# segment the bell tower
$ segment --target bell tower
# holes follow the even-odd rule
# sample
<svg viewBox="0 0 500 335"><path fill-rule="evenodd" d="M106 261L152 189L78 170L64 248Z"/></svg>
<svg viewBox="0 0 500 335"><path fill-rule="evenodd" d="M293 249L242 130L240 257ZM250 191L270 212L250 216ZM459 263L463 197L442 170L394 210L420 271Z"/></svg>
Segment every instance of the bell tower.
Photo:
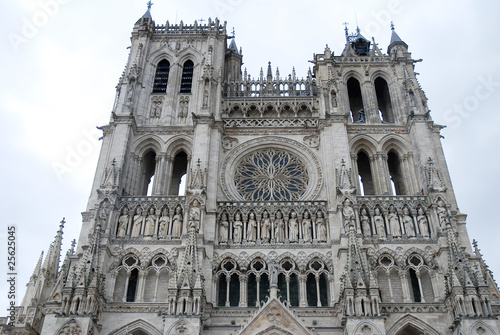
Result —
<svg viewBox="0 0 500 335"><path fill-rule="evenodd" d="M499 334L500 292L475 242L471 249L465 215L459 211L440 141L441 126L433 122L424 92L413 69L420 60L413 60L408 47L392 27L387 53L358 29L345 32L345 47L338 55L328 47L312 56L312 67L302 79L295 71L283 74L269 62L254 78L243 69L242 49L237 47L235 37L219 19L191 23L157 24L152 18L150 1L146 12L133 26L129 58L117 86L116 97L108 124L102 127L102 147L87 207L83 213L81 233L58 267L64 220L46 256L42 255L31 277L23 304L17 307L13 325L0 328L18 334L154 334L392 334Z"/></svg>

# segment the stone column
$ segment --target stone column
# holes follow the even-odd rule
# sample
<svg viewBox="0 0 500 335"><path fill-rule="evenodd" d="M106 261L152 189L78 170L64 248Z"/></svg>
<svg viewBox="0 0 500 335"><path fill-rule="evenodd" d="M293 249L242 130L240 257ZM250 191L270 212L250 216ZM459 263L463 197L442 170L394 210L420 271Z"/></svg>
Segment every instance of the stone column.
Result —
<svg viewBox="0 0 500 335"><path fill-rule="evenodd" d="M306 283L307 279L306 275L302 274L300 274L298 278L299 282L299 294L300 298L299 305L301 307L308 307L306 292Z"/></svg>

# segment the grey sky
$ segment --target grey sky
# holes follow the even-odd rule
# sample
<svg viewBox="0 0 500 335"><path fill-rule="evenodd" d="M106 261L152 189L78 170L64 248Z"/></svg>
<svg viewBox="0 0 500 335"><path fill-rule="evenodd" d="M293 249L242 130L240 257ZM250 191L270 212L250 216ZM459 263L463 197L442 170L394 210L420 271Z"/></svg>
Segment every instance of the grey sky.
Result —
<svg viewBox="0 0 500 335"><path fill-rule="evenodd" d="M25 286L41 251L47 249L55 234L61 217L66 216L63 255L69 246L70 240L78 238L81 219L89 194L100 147L96 126L107 123L115 95L115 87L126 63L133 24L146 10L145 1L122 1L21 0L0 3L0 58L3 76L0 84L1 182L0 273L6 273L6 234L8 225L18 224L18 287L20 304ZM373 37L384 52L390 40L390 21L394 21L397 33L408 45L414 59L425 59L415 67L421 84L426 93L434 122L449 126L441 132L445 137L443 144L460 210L468 215L468 230L471 239L477 239L488 263L496 274L500 274L500 261L497 255L500 230L496 195L500 187L498 174L500 133L500 76L498 40L500 1L359 1L264 1L260 0L162 1L157 0L152 9L153 20L158 24L168 21L191 23L196 19L220 18L236 29L236 44L243 49L245 67L253 77L271 60L274 74L278 65L281 76L288 75L294 66L299 76L305 76L314 52L322 53L327 43L337 56L345 44L343 22L349 22L351 32L356 26L356 18L364 37ZM0 277L0 312L6 309L6 281Z"/></svg>

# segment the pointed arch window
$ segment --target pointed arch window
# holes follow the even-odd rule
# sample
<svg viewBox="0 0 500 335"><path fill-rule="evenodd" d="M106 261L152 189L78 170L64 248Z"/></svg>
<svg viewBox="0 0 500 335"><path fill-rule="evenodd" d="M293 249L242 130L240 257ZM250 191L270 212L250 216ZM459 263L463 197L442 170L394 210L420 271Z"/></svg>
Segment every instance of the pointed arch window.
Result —
<svg viewBox="0 0 500 335"><path fill-rule="evenodd" d="M386 123L390 123L394 122L393 110L390 96L389 89L387 82L383 78L379 77L376 78L374 83L376 94L379 112L380 118L381 118L381 122Z"/></svg>
<svg viewBox="0 0 500 335"><path fill-rule="evenodd" d="M187 60L184 64L182 73L181 82L180 93L191 93L192 86L192 82L194 70L194 64L191 60Z"/></svg>
<svg viewBox="0 0 500 335"><path fill-rule="evenodd" d="M398 155L395 151L390 151L387 157L387 161L390 177L391 183L393 190L394 195L401 195L405 194L404 179L401 168L400 160Z"/></svg>
<svg viewBox="0 0 500 335"><path fill-rule="evenodd" d="M142 164L142 181L139 193L142 195L148 195L148 196L152 195L154 183L154 176L156 168L156 153L151 150L144 154Z"/></svg>
<svg viewBox="0 0 500 335"><path fill-rule="evenodd" d="M130 274L128 284L126 297L126 301L129 302L134 302L136 293L138 277L139 273L138 269L133 269Z"/></svg>
<svg viewBox="0 0 500 335"><path fill-rule="evenodd" d="M166 93L170 68L170 63L165 58L158 63L156 70L153 87L153 93Z"/></svg>
<svg viewBox="0 0 500 335"><path fill-rule="evenodd" d="M360 151L357 156L358 177L360 184L360 195L374 195L375 191L371 168L370 159L366 153L362 151Z"/></svg>
<svg viewBox="0 0 500 335"><path fill-rule="evenodd" d="M366 122L363 103L361 88L359 81L352 77L347 81L347 87L349 99L349 104L351 113L352 121L355 122L362 122L360 123Z"/></svg>
<svg viewBox="0 0 500 335"><path fill-rule="evenodd" d="M187 154L183 150L175 155L172 168L171 179L169 194L172 195L184 195L184 190L181 186L183 180L184 181L183 185L185 188L185 176L187 172L188 158Z"/></svg>

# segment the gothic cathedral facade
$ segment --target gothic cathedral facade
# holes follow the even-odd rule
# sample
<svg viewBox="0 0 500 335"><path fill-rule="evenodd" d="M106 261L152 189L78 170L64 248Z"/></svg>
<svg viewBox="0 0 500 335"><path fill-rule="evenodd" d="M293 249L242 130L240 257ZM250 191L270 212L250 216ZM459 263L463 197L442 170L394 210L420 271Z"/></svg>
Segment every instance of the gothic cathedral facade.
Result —
<svg viewBox="0 0 500 335"><path fill-rule="evenodd" d="M155 25L149 9L134 25L129 59L119 85L109 124L102 127L103 141L88 206L84 213L80 236L59 264L64 221L43 262L40 258L11 326L1 326L4 334L111 334L115 335L206 334L407 334L500 335L500 292L477 247L469 243L465 215L459 212L440 142L441 126L432 122L424 93L415 77L413 60L406 44L394 30L386 53L356 30L346 34L346 48L337 56L328 48L314 55L313 66L306 78L274 72L270 64L256 79L242 71L242 53L222 22L210 20L205 24Z"/></svg>

